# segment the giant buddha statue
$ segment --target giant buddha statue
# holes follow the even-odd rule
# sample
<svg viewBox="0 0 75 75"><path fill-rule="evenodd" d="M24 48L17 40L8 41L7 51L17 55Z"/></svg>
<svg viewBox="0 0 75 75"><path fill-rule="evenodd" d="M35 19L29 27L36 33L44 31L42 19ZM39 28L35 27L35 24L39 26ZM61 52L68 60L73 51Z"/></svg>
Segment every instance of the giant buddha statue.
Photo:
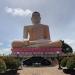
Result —
<svg viewBox="0 0 75 75"><path fill-rule="evenodd" d="M32 25L30 25L24 26L23 35L23 40L19 41L20 40L16 40L12 42L12 48L19 48L32 47L56 47L61 48L62 44L62 41L59 40L59 41L52 42L50 36L49 28L48 25L41 24L41 17L39 12L33 12L32 15L31 19L32 23Z"/></svg>

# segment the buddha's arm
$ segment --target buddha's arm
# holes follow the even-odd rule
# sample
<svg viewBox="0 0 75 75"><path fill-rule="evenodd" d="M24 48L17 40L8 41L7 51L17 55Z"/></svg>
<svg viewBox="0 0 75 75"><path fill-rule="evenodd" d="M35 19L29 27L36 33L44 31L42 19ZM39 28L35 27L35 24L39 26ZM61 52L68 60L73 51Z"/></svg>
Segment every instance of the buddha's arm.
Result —
<svg viewBox="0 0 75 75"><path fill-rule="evenodd" d="M24 26L23 34L23 38L26 39L28 38L28 26Z"/></svg>
<svg viewBox="0 0 75 75"><path fill-rule="evenodd" d="M49 28L47 25L45 28L44 35L44 37L45 39L49 39L50 40Z"/></svg>

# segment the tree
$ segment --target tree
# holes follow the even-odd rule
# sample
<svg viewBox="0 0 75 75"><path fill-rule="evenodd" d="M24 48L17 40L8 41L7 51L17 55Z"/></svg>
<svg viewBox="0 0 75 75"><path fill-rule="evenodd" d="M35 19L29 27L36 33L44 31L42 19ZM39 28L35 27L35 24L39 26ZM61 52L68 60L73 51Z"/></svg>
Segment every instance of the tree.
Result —
<svg viewBox="0 0 75 75"><path fill-rule="evenodd" d="M68 57L64 57L61 61L61 65L62 67L66 67L67 62L69 58Z"/></svg>
<svg viewBox="0 0 75 75"><path fill-rule="evenodd" d="M63 41L62 42L62 52L67 53L72 53L73 51L72 47L67 44Z"/></svg>
<svg viewBox="0 0 75 75"><path fill-rule="evenodd" d="M73 56L72 58L71 56L66 65L66 67L69 69L74 69L75 67L75 57Z"/></svg>
<svg viewBox="0 0 75 75"><path fill-rule="evenodd" d="M6 70L6 65L4 61L5 60L0 59L0 73L4 73Z"/></svg>
<svg viewBox="0 0 75 75"><path fill-rule="evenodd" d="M19 63L18 59L11 57L6 57L4 60L6 64L8 70L9 69L18 69L20 63Z"/></svg>

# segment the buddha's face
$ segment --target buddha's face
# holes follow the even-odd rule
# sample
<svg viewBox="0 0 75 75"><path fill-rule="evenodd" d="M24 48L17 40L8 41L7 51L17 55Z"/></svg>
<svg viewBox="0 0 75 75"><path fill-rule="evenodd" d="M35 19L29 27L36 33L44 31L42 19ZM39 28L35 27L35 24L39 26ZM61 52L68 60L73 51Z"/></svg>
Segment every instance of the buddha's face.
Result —
<svg viewBox="0 0 75 75"><path fill-rule="evenodd" d="M31 19L33 24L35 25L40 24L40 22L41 18L39 13L38 12L35 12L32 14L32 18Z"/></svg>

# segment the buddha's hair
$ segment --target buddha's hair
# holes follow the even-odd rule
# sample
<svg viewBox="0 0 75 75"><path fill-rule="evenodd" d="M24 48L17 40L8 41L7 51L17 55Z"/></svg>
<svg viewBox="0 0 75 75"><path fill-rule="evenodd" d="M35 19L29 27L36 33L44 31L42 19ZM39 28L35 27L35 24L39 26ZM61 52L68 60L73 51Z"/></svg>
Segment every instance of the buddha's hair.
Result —
<svg viewBox="0 0 75 75"><path fill-rule="evenodd" d="M36 11L32 13L32 17L36 15L40 16L40 13Z"/></svg>

